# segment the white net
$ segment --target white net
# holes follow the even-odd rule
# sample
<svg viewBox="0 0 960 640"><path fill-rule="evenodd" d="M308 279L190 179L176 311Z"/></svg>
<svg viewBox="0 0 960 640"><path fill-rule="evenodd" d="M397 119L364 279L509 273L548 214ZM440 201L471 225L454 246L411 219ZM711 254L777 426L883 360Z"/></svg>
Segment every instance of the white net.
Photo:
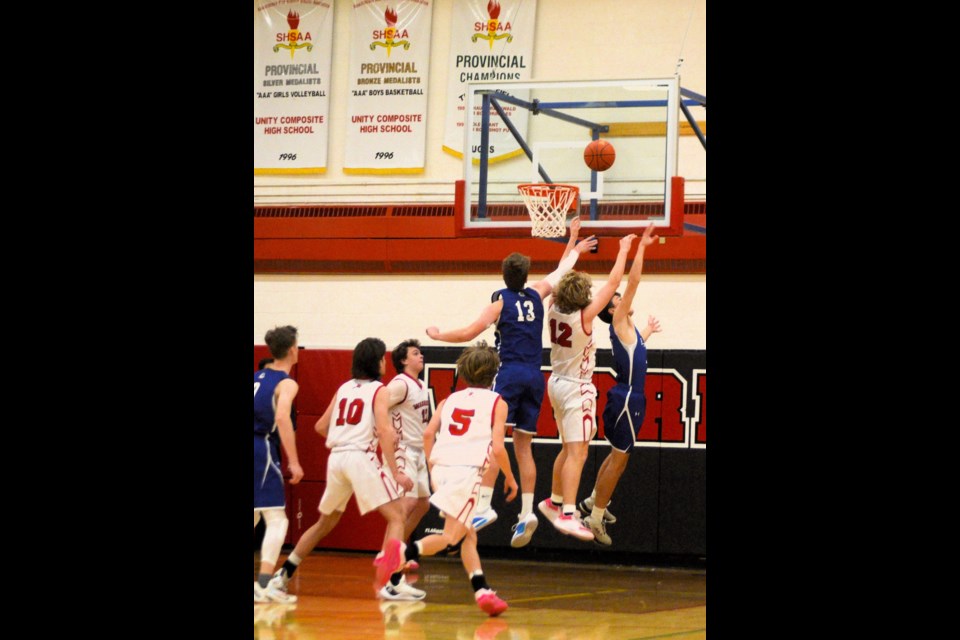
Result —
<svg viewBox="0 0 960 640"><path fill-rule="evenodd" d="M579 194L579 188L573 185L540 183L518 185L518 189L522 196L531 220L531 235L537 237L563 237L566 233L566 215Z"/></svg>

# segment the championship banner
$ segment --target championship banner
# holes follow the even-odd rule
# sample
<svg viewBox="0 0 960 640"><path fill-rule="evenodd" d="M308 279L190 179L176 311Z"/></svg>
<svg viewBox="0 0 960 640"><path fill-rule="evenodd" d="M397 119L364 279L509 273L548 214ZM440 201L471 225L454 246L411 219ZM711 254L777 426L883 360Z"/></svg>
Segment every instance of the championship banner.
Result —
<svg viewBox="0 0 960 640"><path fill-rule="evenodd" d="M464 116L466 101L466 83L486 81L518 81L531 80L537 0L454 0L452 19L446 117L443 150L459 158L463 158L464 142ZM493 162L517 156L524 152L507 127L491 127L489 161ZM529 112L513 105L503 104L504 110L522 136L526 136ZM474 149L480 145L480 130L472 132ZM500 118L491 106L491 122L500 122ZM517 98L526 99L528 91L516 93ZM477 118L478 122L481 107L477 106Z"/></svg>
<svg viewBox="0 0 960 640"><path fill-rule="evenodd" d="M327 165L328 124L333 24L333 0L256 0L254 36L254 171L255 175L325 173Z"/></svg>
<svg viewBox="0 0 960 640"><path fill-rule="evenodd" d="M430 0L354 0L349 72L344 172L350 174L398 174L423 173L425 165L426 124L432 14L432 6Z"/></svg>

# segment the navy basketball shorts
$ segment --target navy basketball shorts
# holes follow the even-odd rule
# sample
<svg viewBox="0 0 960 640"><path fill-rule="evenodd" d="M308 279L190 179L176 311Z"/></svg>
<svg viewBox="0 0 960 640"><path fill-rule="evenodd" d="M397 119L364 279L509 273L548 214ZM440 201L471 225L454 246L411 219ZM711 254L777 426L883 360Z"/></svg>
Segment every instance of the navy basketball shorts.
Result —
<svg viewBox="0 0 960 640"><path fill-rule="evenodd" d="M602 418L605 439L610 443L613 448L628 454L633 448L645 415L645 396L640 392L625 385L617 384L608 391L606 403Z"/></svg>
<svg viewBox="0 0 960 640"><path fill-rule="evenodd" d="M275 444L270 441L268 436L261 434L254 434L254 509L281 508L285 506L285 500L284 481L278 461L278 452Z"/></svg>
<svg viewBox="0 0 960 640"><path fill-rule="evenodd" d="M510 365L501 366L495 379L493 390L502 396L508 407L507 425L512 425L513 429L536 435L538 421L545 390L545 385L543 373L539 367Z"/></svg>

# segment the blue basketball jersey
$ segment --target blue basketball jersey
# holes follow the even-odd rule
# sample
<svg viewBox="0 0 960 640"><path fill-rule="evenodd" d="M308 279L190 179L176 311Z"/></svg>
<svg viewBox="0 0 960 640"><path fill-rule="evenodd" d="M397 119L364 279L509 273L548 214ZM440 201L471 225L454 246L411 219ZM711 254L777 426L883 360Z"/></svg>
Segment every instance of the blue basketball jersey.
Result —
<svg viewBox="0 0 960 640"><path fill-rule="evenodd" d="M627 453L631 452L645 416L646 399L644 393L646 370L647 372L646 346L638 330L634 327L636 343L627 347L622 344L611 324L610 329L610 337L617 383L608 390L606 403L602 418L606 438L614 449Z"/></svg>
<svg viewBox="0 0 960 640"><path fill-rule="evenodd" d="M531 365L539 369L542 357L542 336L544 315L543 304L539 294L535 289L528 287L519 293L505 288L494 293L493 300L502 298L503 305L495 332L495 343L502 365L516 363Z"/></svg>
<svg viewBox="0 0 960 640"><path fill-rule="evenodd" d="M281 381L288 378L288 374L282 371L267 368L254 373L254 433L262 435L272 433L276 427L276 421L274 399L276 387Z"/></svg>
<svg viewBox="0 0 960 640"><path fill-rule="evenodd" d="M285 506L285 497L283 479L279 463L280 457L280 441L276 426L274 396L277 385L289 376L284 372L271 369L264 369L254 373L254 509L281 508Z"/></svg>
<svg viewBox="0 0 960 640"><path fill-rule="evenodd" d="M624 384L643 393L643 387L647 378L647 346L636 327L632 328L637 337L637 341L633 346L633 355L630 354L620 341L614 328L610 324L610 343L613 348L613 369L617 376L617 384Z"/></svg>

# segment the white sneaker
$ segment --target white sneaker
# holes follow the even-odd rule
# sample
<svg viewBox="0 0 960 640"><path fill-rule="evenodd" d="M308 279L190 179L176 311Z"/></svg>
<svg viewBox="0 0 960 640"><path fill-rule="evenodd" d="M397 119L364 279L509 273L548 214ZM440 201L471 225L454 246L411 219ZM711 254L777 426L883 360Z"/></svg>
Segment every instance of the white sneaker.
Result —
<svg viewBox="0 0 960 640"><path fill-rule="evenodd" d="M612 545L612 539L606 532L604 523L602 520L598 522L591 517L593 516L589 516L583 520L583 524L589 528L594 535L595 542L605 546L609 546Z"/></svg>
<svg viewBox="0 0 960 640"><path fill-rule="evenodd" d="M538 504L538 510L553 524L557 518L562 515L562 509L559 507L553 504L549 497Z"/></svg>
<svg viewBox="0 0 960 640"><path fill-rule="evenodd" d="M400 582L395 586L388 582L378 593L378 597L385 600L412 601L423 600L426 595L425 591L417 589L406 582L405 578L401 578Z"/></svg>
<svg viewBox="0 0 960 640"><path fill-rule="evenodd" d="M532 512L523 517L518 517L518 523L513 526L514 533L511 540L511 547L518 548L527 545L530 541L538 525L538 519Z"/></svg>
<svg viewBox="0 0 960 640"><path fill-rule="evenodd" d="M266 588L262 588L258 583L255 583L255 602L274 602L284 604L292 604L297 602L297 597L286 593L279 584L276 578L272 578Z"/></svg>
<svg viewBox="0 0 960 640"><path fill-rule="evenodd" d="M274 573L271 583L274 583L280 588L284 591L287 591L287 587L289 580L289 578L282 567Z"/></svg>
<svg viewBox="0 0 960 640"><path fill-rule="evenodd" d="M594 540L594 535L592 531L584 525L581 520L573 515L561 515L552 523L555 528L563 534L572 536L578 539L586 541Z"/></svg>
<svg viewBox="0 0 960 640"><path fill-rule="evenodd" d="M480 530L496 521L498 517L497 513L492 508L488 508L486 511L480 512L475 512L472 521L472 525L475 531L479 532Z"/></svg>
<svg viewBox="0 0 960 640"><path fill-rule="evenodd" d="M583 518L591 515L596 501L592 497L588 497L579 503L578 508ZM603 520L604 524L612 524L616 523L617 519L608 509L604 509ZM610 503L608 501L608 508Z"/></svg>

